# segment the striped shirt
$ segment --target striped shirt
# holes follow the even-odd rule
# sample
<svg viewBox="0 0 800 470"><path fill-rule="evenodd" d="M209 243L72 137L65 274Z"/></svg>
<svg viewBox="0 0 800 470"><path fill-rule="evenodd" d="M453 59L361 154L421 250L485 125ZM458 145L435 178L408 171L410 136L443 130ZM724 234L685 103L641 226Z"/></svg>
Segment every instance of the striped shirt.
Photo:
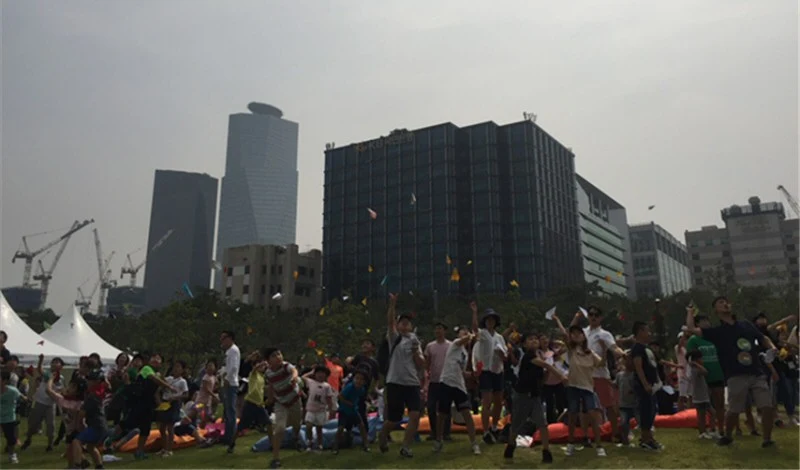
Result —
<svg viewBox="0 0 800 470"><path fill-rule="evenodd" d="M298 383L293 381L293 375L295 367L285 361L278 370L274 370L267 368L265 373L268 384L272 388L277 402L286 407L292 406L300 397L300 392Z"/></svg>

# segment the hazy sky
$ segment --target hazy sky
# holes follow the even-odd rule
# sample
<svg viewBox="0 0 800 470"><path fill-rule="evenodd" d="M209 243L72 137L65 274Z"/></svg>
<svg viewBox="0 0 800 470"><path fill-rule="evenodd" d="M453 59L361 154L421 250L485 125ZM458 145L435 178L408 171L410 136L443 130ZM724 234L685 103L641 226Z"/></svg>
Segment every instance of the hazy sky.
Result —
<svg viewBox="0 0 800 470"><path fill-rule="evenodd" d="M228 113L244 112L249 101L263 101L283 109L286 118L300 123L298 245L321 247L324 144L334 140L339 146L385 134L395 128L419 128L450 120L459 126L490 120L503 124L520 120L524 110L538 114L538 124L575 152L577 171L627 207L631 223L654 219L681 240L684 230L719 223L719 209L757 194L764 200L780 200L776 185L781 183L798 195L798 6L794 0L575 1L569 2L519 1L247 1L155 0L136 2L3 0L2 9L2 286L20 284L23 264L9 262L23 235L68 227L74 219L95 218L106 253L117 250L112 268L116 277L126 253L146 245L155 168L204 172L221 178L224 167ZM95 282L97 269L90 229L75 234L53 278L49 306L63 312L75 298L76 288L88 278L87 289ZM32 238L32 245L44 244L50 236Z"/></svg>

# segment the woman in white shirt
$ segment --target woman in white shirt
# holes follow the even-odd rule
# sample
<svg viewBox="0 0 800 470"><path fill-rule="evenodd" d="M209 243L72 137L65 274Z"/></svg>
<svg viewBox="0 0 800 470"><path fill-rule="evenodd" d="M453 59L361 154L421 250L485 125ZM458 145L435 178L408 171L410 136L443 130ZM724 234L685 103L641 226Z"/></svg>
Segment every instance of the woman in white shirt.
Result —
<svg viewBox="0 0 800 470"><path fill-rule="evenodd" d="M481 415L484 434L483 439L488 444L493 444L497 441L498 425L503 405L504 379L503 381L504 364L507 357L507 351L505 339L495 330L500 324L500 315L492 309L487 309L479 322L477 312L477 305L474 300L470 305L472 312L472 328L478 339L473 350L473 361L475 368L479 373L479 384L482 406Z"/></svg>

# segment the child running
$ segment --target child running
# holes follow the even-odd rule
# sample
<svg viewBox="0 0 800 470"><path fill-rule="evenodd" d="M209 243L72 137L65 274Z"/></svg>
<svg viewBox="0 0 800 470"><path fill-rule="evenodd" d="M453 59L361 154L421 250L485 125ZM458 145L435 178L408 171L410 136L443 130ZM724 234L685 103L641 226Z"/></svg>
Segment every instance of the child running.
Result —
<svg viewBox="0 0 800 470"><path fill-rule="evenodd" d="M438 403L437 424L436 428L437 434L433 452L439 452L443 449L444 427L445 420L450 420L451 407L455 405L456 409L462 416L466 425L472 450L474 455L481 455L480 447L476 439L475 425L471 413L471 402L465 383L465 376L468 359L467 347L477 338L465 327L460 327L457 334L458 338L450 344L446 353L441 375L441 385L439 390Z"/></svg>
<svg viewBox="0 0 800 470"><path fill-rule="evenodd" d="M242 409L241 417L238 428L238 432L242 432L246 429L251 429L255 426L262 429L270 424L270 419L265 407L264 393L265 389L265 371L267 367L267 361L260 361L254 365L247 378L247 382L248 387L244 397L244 403Z"/></svg>
<svg viewBox="0 0 800 470"><path fill-rule="evenodd" d="M6 441L6 446L5 450L9 458L9 462L13 464L19 463L15 449L18 439L18 424L16 412L17 406L20 401L26 399L15 386L10 385L11 373L7 370L3 370L0 374L0 426Z"/></svg>
<svg viewBox="0 0 800 470"><path fill-rule="evenodd" d="M313 442L312 437L314 433L313 431L316 427L318 452L323 450L323 427L328 421L330 411L334 409L333 400L335 394L332 387L328 381L330 374L330 370L324 365L320 364L303 376L308 392L308 397L306 408L305 420L307 427L307 441L309 444L309 450L313 451Z"/></svg>
<svg viewBox="0 0 800 470"><path fill-rule="evenodd" d="M73 456L77 456L76 461L82 460L82 448L85 444L86 449L95 465L96 470L104 468L98 448L104 441L108 433L107 422L103 407L103 400L105 392L105 378L101 371L93 370L86 377L88 386L79 417L85 420L86 427L76 437L71 444L71 451Z"/></svg>
<svg viewBox="0 0 800 470"><path fill-rule="evenodd" d="M606 457L606 453L601 444L601 435L599 427L602 420L599 404L595 394L592 375L595 368L605 366L605 358L599 356L588 348L588 342L583 329L577 325L571 325L568 332L555 314L553 318L561 331L568 339L567 348L567 360L569 367L567 393L569 418L568 431L568 444L566 450L566 456L573 456L575 451L574 438L575 426L582 412L586 413L592 427L595 441L596 452L598 457Z"/></svg>
<svg viewBox="0 0 800 470"><path fill-rule="evenodd" d="M541 399L542 391L546 372L554 375L564 381L569 380L553 366L540 358L539 349L539 337L535 334L529 334L523 340L524 354L520 360L518 377L513 390L512 405L513 403L511 430L504 453L505 459L512 459L516 448L516 438L521 427L530 419L539 430L543 449L542 463L553 463L552 455L549 449L549 434L545 412Z"/></svg>
<svg viewBox="0 0 800 470"><path fill-rule="evenodd" d="M270 464L270 468L280 468L282 464L280 460L280 449L287 426L292 427L295 443L299 451L303 449L299 437L302 418L302 402L301 404L298 372L294 366L284 361L282 353L278 348L267 348L263 354L267 358L269 366L266 370L267 391L269 403L274 403L275 422L271 429L270 436L273 458Z"/></svg>
<svg viewBox="0 0 800 470"><path fill-rule="evenodd" d="M362 403L366 398L368 378L366 373L361 370L357 370L353 376L353 380L348 383L339 395L338 426L336 438L334 442L334 454L338 454L339 446L344 433L345 432L351 433L353 427L358 427L362 441L362 447L365 452L369 452L369 438L364 417L359 412Z"/></svg>

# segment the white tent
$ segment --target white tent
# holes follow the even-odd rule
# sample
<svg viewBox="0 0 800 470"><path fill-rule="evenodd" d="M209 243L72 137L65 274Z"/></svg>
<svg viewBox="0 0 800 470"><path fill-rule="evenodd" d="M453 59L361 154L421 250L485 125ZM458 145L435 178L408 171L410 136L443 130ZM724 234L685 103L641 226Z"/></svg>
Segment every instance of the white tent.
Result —
<svg viewBox="0 0 800 470"><path fill-rule="evenodd" d="M47 330L42 333L42 337L46 339L76 352L81 356L87 356L92 353L99 354L104 364L112 364L118 355L122 352L105 341L88 325L76 306L73 305L69 313L62 316Z"/></svg>
<svg viewBox="0 0 800 470"><path fill-rule="evenodd" d="M8 339L6 346L10 353L19 357L21 364L36 364L39 354L44 354L46 361L59 356L67 365L74 365L78 363L79 355L65 347L45 339L29 327L14 311L8 303L4 296L0 292L0 328L7 333Z"/></svg>

